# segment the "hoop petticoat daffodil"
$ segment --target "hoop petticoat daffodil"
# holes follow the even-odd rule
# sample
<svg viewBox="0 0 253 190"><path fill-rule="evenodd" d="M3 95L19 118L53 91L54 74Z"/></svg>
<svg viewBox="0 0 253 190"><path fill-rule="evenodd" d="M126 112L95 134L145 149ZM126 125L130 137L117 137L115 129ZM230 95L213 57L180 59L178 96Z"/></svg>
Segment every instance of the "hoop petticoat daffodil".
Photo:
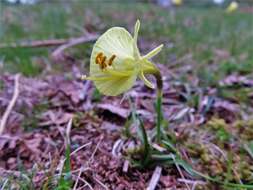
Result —
<svg viewBox="0 0 253 190"><path fill-rule="evenodd" d="M140 27L140 23L138 19L135 25L134 38L125 28L119 27L114 27L108 30L102 35L98 39L95 44L93 48L90 60L90 77L82 77L85 79L94 81L95 85L99 91L103 94L111 96L115 96L125 92L133 86L135 82L138 77L143 80L146 85L151 88L154 88L153 84L146 79L145 74L152 74L156 75L160 72L153 63L148 60L160 52L163 46L162 44L156 48L147 54L148 55L141 56L137 45L138 32Z"/></svg>

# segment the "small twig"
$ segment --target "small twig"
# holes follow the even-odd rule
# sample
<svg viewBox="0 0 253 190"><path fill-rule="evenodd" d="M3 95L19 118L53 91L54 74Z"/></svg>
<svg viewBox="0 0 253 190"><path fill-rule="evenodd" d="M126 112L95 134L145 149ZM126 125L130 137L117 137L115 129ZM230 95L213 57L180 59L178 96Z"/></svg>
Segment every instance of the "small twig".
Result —
<svg viewBox="0 0 253 190"><path fill-rule="evenodd" d="M93 143L89 142L85 144L76 149L72 152L71 151L70 156L74 155L75 153L87 146L91 145Z"/></svg>
<svg viewBox="0 0 253 190"><path fill-rule="evenodd" d="M125 160L123 166L123 172L126 173L128 172L129 165L129 161L127 160Z"/></svg>
<svg viewBox="0 0 253 190"><path fill-rule="evenodd" d="M152 147L161 152L167 151L166 150L166 149L162 147L155 143L154 144L153 142Z"/></svg>
<svg viewBox="0 0 253 190"><path fill-rule="evenodd" d="M87 186L92 190L93 190L93 188L88 186L87 183L77 189L78 190L82 190Z"/></svg>
<svg viewBox="0 0 253 190"><path fill-rule="evenodd" d="M154 171L149 184L147 188L147 190L155 190L156 187L161 175L162 169L160 166L158 166L154 169L156 170Z"/></svg>
<svg viewBox="0 0 253 190"><path fill-rule="evenodd" d="M114 144L112 150L112 155L115 157L120 157L121 153L120 155L120 152L122 148L124 143L123 142L121 139L118 139Z"/></svg>
<svg viewBox="0 0 253 190"><path fill-rule="evenodd" d="M81 175L83 171L83 167L81 167L79 171L78 176L75 182L75 186L74 184L73 190L76 190L79 180L80 177L81 179Z"/></svg>
<svg viewBox="0 0 253 190"><path fill-rule="evenodd" d="M72 152L71 151L70 156L72 156L79 151L85 147L92 144L91 143L90 141L89 143L87 143L76 149ZM58 166L60 172L58 173L62 173L62 170L64 166L64 164L66 160L66 158L65 158L61 160Z"/></svg>
<svg viewBox="0 0 253 190"><path fill-rule="evenodd" d="M179 164L175 164L179 172L181 177L182 177L182 179L186 180L179 166L177 165ZM190 190L190 188L186 182L185 184L188 190Z"/></svg>
<svg viewBox="0 0 253 190"><path fill-rule="evenodd" d="M208 142L206 142L213 146L213 148L219 152L225 159L226 160L228 160L226 153L219 147L216 145L212 143ZM210 148L210 150L211 150L211 149Z"/></svg>
<svg viewBox="0 0 253 190"><path fill-rule="evenodd" d="M248 153L251 157L253 160L253 152L250 148L248 144L244 144L244 148Z"/></svg>
<svg viewBox="0 0 253 190"><path fill-rule="evenodd" d="M1 188L1 190L4 190L6 185L7 185L8 181L8 179L6 179L3 184Z"/></svg>
<svg viewBox="0 0 253 190"><path fill-rule="evenodd" d="M0 140L3 139L4 139L12 141L13 139L13 141L22 139L19 137L10 136L9 134L4 134L0 136Z"/></svg>
<svg viewBox="0 0 253 190"><path fill-rule="evenodd" d="M69 145L70 147L70 135L72 124L72 119L71 117L67 125L66 130L66 137L64 139L66 148L66 150ZM64 168L64 164L66 160L66 158L62 159L64 160L60 160L60 162L58 166L59 170L59 174L62 174L62 172Z"/></svg>
<svg viewBox="0 0 253 190"><path fill-rule="evenodd" d="M72 174L72 175L74 179L77 178L78 178L78 180L86 184L84 185L87 186L92 190L93 190L92 186L84 179L78 176ZM64 176L67 174L63 173L61 174L56 174L53 176L57 177L63 175Z"/></svg>
<svg viewBox="0 0 253 190"><path fill-rule="evenodd" d="M64 57L63 54L63 53L65 50L66 49L76 45L91 41L95 40L99 36L95 35L88 35L84 36L77 38L72 39L68 41L60 46L55 50L53 52L51 55L54 61L55 60L60 60Z"/></svg>
<svg viewBox="0 0 253 190"><path fill-rule="evenodd" d="M61 45L69 41L71 39L51 39L47 40L37 40L29 42L12 43L4 43L0 44L0 49L3 48L17 48L40 47L54 46Z"/></svg>
<svg viewBox="0 0 253 190"><path fill-rule="evenodd" d="M73 174L78 172L79 174L80 169L81 168L74 170L71 171L72 175ZM88 171L92 169L88 167L83 167L82 165L83 169L82 171L85 172L83 171Z"/></svg>
<svg viewBox="0 0 253 190"><path fill-rule="evenodd" d="M66 132L66 146L71 144L70 139L70 135L72 124L73 117L72 119L71 117L67 125Z"/></svg>
<svg viewBox="0 0 253 190"><path fill-rule="evenodd" d="M184 178L185 180L185 178L182 171L181 170L178 164L176 163L175 158L174 156L173 158L174 162L178 171L179 171L179 173L183 180ZM188 184L186 182L185 184L188 190L190 190L190 188Z"/></svg>
<svg viewBox="0 0 253 190"><path fill-rule="evenodd" d="M39 40L35 40L30 42L10 43L1 43L0 45L0 49L5 48L25 48L40 47L57 46L62 45L68 43L72 41L79 40L77 39L83 38L83 36L81 37L76 38L62 39L57 39ZM90 39L90 41L94 40L96 39Z"/></svg>
<svg viewBox="0 0 253 190"><path fill-rule="evenodd" d="M195 190L193 189L195 188L197 184L204 185L206 185L206 182L201 181L197 180L189 180L180 178L176 180L178 180L178 182L186 183L184 184L189 184L193 185L191 189L191 190Z"/></svg>
<svg viewBox="0 0 253 190"><path fill-rule="evenodd" d="M93 179L105 189L108 190L110 189L98 179L94 176Z"/></svg>
<svg viewBox="0 0 253 190"><path fill-rule="evenodd" d="M94 159L94 157L101 143L103 138L101 137L103 136L101 136L99 141L96 146L88 162L92 162Z"/></svg>
<svg viewBox="0 0 253 190"><path fill-rule="evenodd" d="M72 174L72 175L74 178L78 178L78 180L82 181L84 183L92 190L93 190L92 186L84 179L75 175Z"/></svg>
<svg viewBox="0 0 253 190"><path fill-rule="evenodd" d="M8 106L1 119L0 124L0 135L2 134L5 128L6 123L10 113L12 110L15 104L19 94L19 80L20 76L21 75L17 74L16 73L15 78L14 91L13 96Z"/></svg>

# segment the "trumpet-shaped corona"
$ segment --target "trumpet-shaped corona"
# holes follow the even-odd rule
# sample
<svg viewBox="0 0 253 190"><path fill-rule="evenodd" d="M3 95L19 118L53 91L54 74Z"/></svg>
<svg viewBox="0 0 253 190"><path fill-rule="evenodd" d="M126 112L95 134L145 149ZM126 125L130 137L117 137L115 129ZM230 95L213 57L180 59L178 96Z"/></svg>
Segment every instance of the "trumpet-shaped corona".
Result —
<svg viewBox="0 0 253 190"><path fill-rule="evenodd" d="M111 96L115 96L125 92L133 86L135 82L138 77L143 80L145 84L149 87L153 88L153 84L146 79L145 74L149 74L156 73L157 69L155 65L148 60L161 51L163 44L153 50L149 53L147 55L141 56L137 45L137 41L140 24L139 19L135 25L135 29L133 38L131 35L125 28L119 27L115 27L108 29L105 33L100 36L94 45L91 55L90 62L90 77L84 77L84 79L94 81L95 85L99 91L103 94Z"/></svg>

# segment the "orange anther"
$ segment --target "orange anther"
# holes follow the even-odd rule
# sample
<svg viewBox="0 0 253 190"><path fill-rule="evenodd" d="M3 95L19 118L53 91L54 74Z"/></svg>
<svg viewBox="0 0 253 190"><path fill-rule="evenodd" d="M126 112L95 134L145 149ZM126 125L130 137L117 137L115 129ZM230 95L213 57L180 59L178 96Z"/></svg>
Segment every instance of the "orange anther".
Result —
<svg viewBox="0 0 253 190"><path fill-rule="evenodd" d="M116 55L112 55L108 61L108 65L111 66L113 62L116 57Z"/></svg>

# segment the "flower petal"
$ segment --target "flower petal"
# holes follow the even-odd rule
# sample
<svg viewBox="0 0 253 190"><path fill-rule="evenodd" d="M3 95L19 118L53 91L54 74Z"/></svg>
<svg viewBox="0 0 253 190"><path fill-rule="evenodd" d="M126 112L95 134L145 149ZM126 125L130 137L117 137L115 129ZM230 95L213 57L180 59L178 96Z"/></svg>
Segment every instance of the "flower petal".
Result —
<svg viewBox="0 0 253 190"><path fill-rule="evenodd" d="M135 25L134 32L134 40L136 44L137 42L138 34L140 26L140 22L141 21L137 20Z"/></svg>
<svg viewBox="0 0 253 190"><path fill-rule="evenodd" d="M161 44L161 45L157 47L150 52L144 56L142 57L145 59L149 59L153 57L159 53L162 49L163 48L163 44Z"/></svg>
<svg viewBox="0 0 253 190"><path fill-rule="evenodd" d="M109 70L105 70L104 73L106 74L110 74L111 76L120 77L126 77L131 75L135 73L134 72L133 70L131 71L124 70L126 71L120 71L108 69Z"/></svg>
<svg viewBox="0 0 253 190"><path fill-rule="evenodd" d="M149 81L148 80L145 76L143 72L144 71L142 71L139 76L142 81L143 79L144 84L150 88L154 89L154 85Z"/></svg>
<svg viewBox="0 0 253 190"><path fill-rule="evenodd" d="M134 55L133 46L133 39L129 32L123 28L119 27L113 27L105 32L96 42L93 48L90 61L90 75L98 75L102 74L102 70L100 69L99 64L96 64L95 59L96 61L96 57L101 51L105 57L106 55L106 60L110 60L108 59L113 55L117 56L116 57L113 62L113 64L116 69L119 67L122 69L124 68L124 61L127 60L133 60Z"/></svg>
<svg viewBox="0 0 253 190"><path fill-rule="evenodd" d="M129 90L134 84L136 80L137 76L135 75L129 75L131 76L123 77L111 77L103 78L103 80L99 80L99 78L94 80L95 85L100 92L106 95L111 96L116 96L125 92Z"/></svg>
<svg viewBox="0 0 253 190"><path fill-rule="evenodd" d="M134 42L133 46L134 52L134 58L138 60L139 58L140 60L140 54L137 43L138 38L138 34L140 26L140 22L141 21L137 20L135 25L134 32Z"/></svg>

